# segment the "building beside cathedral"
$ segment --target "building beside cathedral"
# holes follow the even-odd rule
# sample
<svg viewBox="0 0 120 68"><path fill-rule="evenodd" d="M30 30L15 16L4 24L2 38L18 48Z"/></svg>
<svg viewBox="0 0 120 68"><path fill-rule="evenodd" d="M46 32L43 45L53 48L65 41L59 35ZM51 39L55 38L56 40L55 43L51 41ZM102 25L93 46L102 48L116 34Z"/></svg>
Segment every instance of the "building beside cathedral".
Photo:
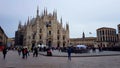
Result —
<svg viewBox="0 0 120 68"><path fill-rule="evenodd" d="M85 33L83 32L82 38L70 38L70 43L74 45L74 46L79 45L87 45L89 47L97 47L95 48L100 47L104 47L102 48L107 47L111 47L120 46L120 24L116 27L118 27L118 33L117 35L116 29L108 27L102 27L97 29L96 31L97 37L85 37Z"/></svg>
<svg viewBox="0 0 120 68"><path fill-rule="evenodd" d="M95 46L96 38L97 37L85 37L85 33L83 31L82 38L70 38L70 42L73 46L80 45L85 45L89 47L94 47Z"/></svg>
<svg viewBox="0 0 120 68"><path fill-rule="evenodd" d="M18 29L15 34L15 45L18 46L28 46L29 48L33 47L37 45L47 45L49 47L64 47L68 45L69 45L69 25L67 22L64 28L63 26L62 17L60 21L57 20L57 12L55 11L52 12L54 13L48 13L46 9L44 11L40 16L39 14L39 10L37 7L37 14L35 18L30 19L28 18L27 24L26 22L23 26L20 21L20 24L19 22Z"/></svg>
<svg viewBox="0 0 120 68"><path fill-rule="evenodd" d="M101 27L103 28L98 28L97 31L97 45L100 47L111 47L115 46L118 42L118 37L116 31L116 29L107 27Z"/></svg>
<svg viewBox="0 0 120 68"><path fill-rule="evenodd" d="M8 46L7 45L7 40L8 38L1 26L0 27L0 52L3 48L4 47Z"/></svg>

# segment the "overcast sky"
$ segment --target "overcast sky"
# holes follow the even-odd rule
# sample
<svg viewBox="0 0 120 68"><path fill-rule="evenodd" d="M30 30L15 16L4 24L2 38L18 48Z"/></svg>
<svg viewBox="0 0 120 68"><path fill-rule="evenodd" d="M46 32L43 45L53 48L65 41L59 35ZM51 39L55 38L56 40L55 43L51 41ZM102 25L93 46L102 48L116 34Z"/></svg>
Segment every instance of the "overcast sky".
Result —
<svg viewBox="0 0 120 68"><path fill-rule="evenodd" d="M85 32L85 34L87 37L92 36L96 37L96 29L100 28L101 27L109 27L117 29L117 25L120 24L120 0L0 0L0 24L1 26L4 30L8 37L13 37L15 36L15 32L17 29L20 20L21 21L23 25L27 20L28 16L31 18L36 16L36 12L37 6L39 6L40 14L41 14L45 7L46 8L48 9L48 12L53 12L56 8L58 16L58 20L60 20L61 16L63 19L63 23L65 26L66 22L69 22L70 32L70 37L73 38L78 38L82 37L82 32ZM89 34L90 31L93 34Z"/></svg>

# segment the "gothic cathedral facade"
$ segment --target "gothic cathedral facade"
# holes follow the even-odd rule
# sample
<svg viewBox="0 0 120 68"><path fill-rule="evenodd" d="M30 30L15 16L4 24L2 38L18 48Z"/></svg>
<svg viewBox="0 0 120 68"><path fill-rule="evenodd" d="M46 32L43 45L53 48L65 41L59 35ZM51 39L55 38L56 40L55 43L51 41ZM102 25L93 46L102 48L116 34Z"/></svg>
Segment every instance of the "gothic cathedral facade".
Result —
<svg viewBox="0 0 120 68"><path fill-rule="evenodd" d="M18 42L22 42L20 43L15 43L15 45L19 45L28 46L29 48L33 47L37 45L45 45L49 47L67 47L65 46L69 45L69 24L67 23L64 28L63 26L62 19L62 17L60 21L57 20L57 12L55 11L52 12L54 13L49 13L48 15L46 8L44 11L40 16L39 14L39 10L37 7L37 14L35 18L29 19L29 17L27 23L23 24L25 25L21 25L21 21L18 26L18 30L16 32L15 38L17 41Z"/></svg>

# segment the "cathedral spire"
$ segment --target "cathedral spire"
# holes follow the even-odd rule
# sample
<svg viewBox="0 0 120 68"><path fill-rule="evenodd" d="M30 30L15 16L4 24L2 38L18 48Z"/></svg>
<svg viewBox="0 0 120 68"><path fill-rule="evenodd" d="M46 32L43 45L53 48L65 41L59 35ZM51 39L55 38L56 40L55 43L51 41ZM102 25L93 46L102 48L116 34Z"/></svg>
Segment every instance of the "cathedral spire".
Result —
<svg viewBox="0 0 120 68"><path fill-rule="evenodd" d="M66 30L69 30L69 26L67 22L66 26Z"/></svg>
<svg viewBox="0 0 120 68"><path fill-rule="evenodd" d="M61 26L63 24L62 20L62 16L60 20Z"/></svg>
<svg viewBox="0 0 120 68"><path fill-rule="evenodd" d="M39 15L39 6L37 6L37 18Z"/></svg>
<svg viewBox="0 0 120 68"><path fill-rule="evenodd" d="M29 25L29 16L28 18L27 25Z"/></svg>
<svg viewBox="0 0 120 68"><path fill-rule="evenodd" d="M82 37L84 40L85 37L85 33L83 32Z"/></svg>
<svg viewBox="0 0 120 68"><path fill-rule="evenodd" d="M47 13L47 8L44 8L44 14L46 17Z"/></svg>
<svg viewBox="0 0 120 68"><path fill-rule="evenodd" d="M18 30L20 30L22 26L21 23L21 21L19 21Z"/></svg>
<svg viewBox="0 0 120 68"><path fill-rule="evenodd" d="M54 18L57 19L57 10L54 10L53 13Z"/></svg>
<svg viewBox="0 0 120 68"><path fill-rule="evenodd" d="M61 16L60 22L62 23L62 18Z"/></svg>

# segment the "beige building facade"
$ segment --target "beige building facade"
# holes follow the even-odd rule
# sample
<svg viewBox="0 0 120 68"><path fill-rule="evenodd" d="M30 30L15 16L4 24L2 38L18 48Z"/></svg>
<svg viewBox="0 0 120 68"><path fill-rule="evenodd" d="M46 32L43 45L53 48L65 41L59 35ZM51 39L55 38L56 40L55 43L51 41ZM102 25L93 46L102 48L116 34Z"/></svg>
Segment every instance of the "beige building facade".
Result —
<svg viewBox="0 0 120 68"><path fill-rule="evenodd" d="M67 23L64 28L63 26L62 17L59 22L57 19L57 12L55 11L52 12L54 13L48 13L46 8L43 13L40 16L39 14L39 10L37 7L37 13L35 18L29 19L28 17L28 20L26 24L22 25L20 24L22 23L19 24L17 33L18 33L19 34L20 32L22 37L23 35L23 42L22 42L24 46L28 46L29 48L33 47L37 45L47 45L49 47L64 47L68 45L69 45L69 24ZM19 39L19 35L18 38L15 39ZM17 36L17 35L16 33L16 38Z"/></svg>
<svg viewBox="0 0 120 68"><path fill-rule="evenodd" d="M97 45L101 47L111 47L115 45L116 45L116 44L118 41L117 32L116 34L116 29L107 27L101 27L103 28L98 28L97 31Z"/></svg>
<svg viewBox="0 0 120 68"><path fill-rule="evenodd" d="M96 37L85 37L85 33L83 32L82 38L70 38L70 44L74 45L72 46L81 45L85 45L89 47L94 47L95 45Z"/></svg>

